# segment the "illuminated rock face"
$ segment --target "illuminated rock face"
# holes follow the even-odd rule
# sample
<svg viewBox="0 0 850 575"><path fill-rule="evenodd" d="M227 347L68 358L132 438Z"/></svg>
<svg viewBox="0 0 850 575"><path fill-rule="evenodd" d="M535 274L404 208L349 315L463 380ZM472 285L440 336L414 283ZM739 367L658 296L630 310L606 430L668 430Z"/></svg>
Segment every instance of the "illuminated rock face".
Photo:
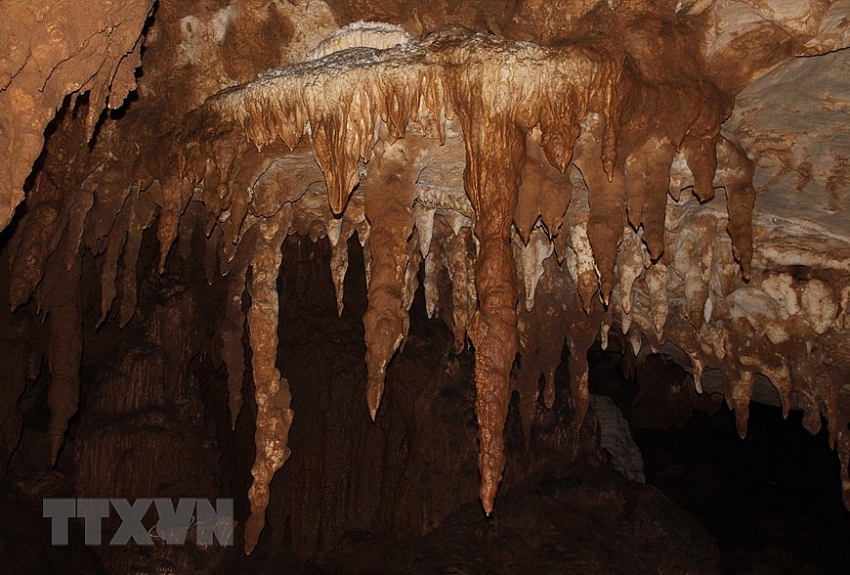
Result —
<svg viewBox="0 0 850 575"><path fill-rule="evenodd" d="M848 45L846 3L725 2L537 2L528 0L499 15L471 3L456 14L456 23L489 28L489 35L455 27L447 14L417 12L401 27L361 23L338 29L345 18L383 15L372 3L215 3L161 2L147 40L139 98L120 119L105 119L90 154L71 117L63 117L27 198L27 211L13 234L10 304L20 307L33 297L50 314L51 434L55 456L78 400L81 307L75 290L56 290L59 281L79 284L81 252L102 253L101 323L120 291L120 325L131 323L136 305L136 264L144 230L156 225L162 272L176 243L181 256L202 259L209 284L222 285L227 295L217 350L227 367L232 423L242 407L243 335L247 319L256 413L256 449L245 551L251 552L263 527L271 478L289 456L290 391L276 366L279 269L282 243L289 233L328 239L340 314L348 260L347 241L356 233L365 250L369 303L364 320L368 374L366 403L373 419L379 417L386 367L407 336L409 310L423 270L426 310L451 324L457 350L474 347L481 503L490 514L505 467L503 431L511 392L518 389L527 442L538 401L537 380L545 375L544 403L551 408L561 349L568 344L576 434L589 406L586 350L597 339L620 338L638 360L652 352L666 353L691 372L698 390L706 370L722 374L722 392L738 417L738 432L744 436L751 396L806 411L806 429L816 432L824 414L841 459L846 504L850 507L850 407L841 376L850 370L846 344L850 322L850 220L843 209L848 190L847 133L841 119L850 99L847 51L795 61L790 56L824 54ZM4 160L3 221L9 222L49 115L35 117L38 140ZM12 96L31 87L11 73L0 111L0 136L11 142L30 133L12 122L29 109ZM40 106L59 106L64 95L90 86L83 80L56 89ZM103 107L103 88L87 102L90 125ZM451 297L440 301L438 284L442 272L451 280ZM125 55L140 47L138 24ZM246 288L252 302L245 318L241 304ZM195 230L204 232L202 255Z"/></svg>

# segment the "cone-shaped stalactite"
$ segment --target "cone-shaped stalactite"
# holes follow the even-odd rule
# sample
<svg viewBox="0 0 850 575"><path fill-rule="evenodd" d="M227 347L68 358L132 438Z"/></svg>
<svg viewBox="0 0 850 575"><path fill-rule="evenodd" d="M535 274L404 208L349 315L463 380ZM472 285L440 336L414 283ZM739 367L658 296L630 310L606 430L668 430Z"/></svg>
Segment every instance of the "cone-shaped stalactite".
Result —
<svg viewBox="0 0 850 575"><path fill-rule="evenodd" d="M251 515L245 526L245 553L251 553L255 547L265 524L265 512L269 499L269 485L274 474L284 463L289 456L288 435L293 416L290 406L291 396L287 380L281 376L276 366L278 342L278 328L279 306L277 287L277 280L282 257L281 248L291 222L291 208L286 204L275 217L262 220L256 224L259 228L251 265L251 277L248 283L248 290L252 300L248 315L249 334L252 352L252 366L257 410L255 440L256 450L255 460L251 472L254 479L249 491Z"/></svg>
<svg viewBox="0 0 850 575"><path fill-rule="evenodd" d="M44 295L38 299L43 299L48 314L48 334L47 357L50 373L50 382L47 401L50 412L50 422L48 428L48 435L51 461L54 465L63 444L69 420L77 412L80 393L80 369L83 344L82 321L82 310L80 286L81 280L81 267L79 263L67 271L57 257L53 258L49 267L48 280L42 284L41 289Z"/></svg>
<svg viewBox="0 0 850 575"><path fill-rule="evenodd" d="M243 339L245 319L242 307L248 269L250 265L258 227L254 226L246 234L239 246L231 268L226 278L227 289L223 322L221 330L222 348L221 354L227 368L228 403L232 429L234 429L243 404L242 392L245 366Z"/></svg>
<svg viewBox="0 0 850 575"><path fill-rule="evenodd" d="M524 155L524 136L516 127L501 119L502 125L486 126L469 124L467 135L468 148L466 186L477 212L475 235L480 246L475 274L479 305L469 327L470 338L475 348L476 411L479 427L479 467L481 475L480 497L486 513L491 512L504 467L504 429L510 394L510 374L518 346L517 333L515 266L510 242L512 218L519 187L519 173Z"/></svg>
<svg viewBox="0 0 850 575"><path fill-rule="evenodd" d="M515 265L511 244L511 227L519 193L520 177L525 155L525 135L515 123L509 103L501 100L484 87L495 78L487 77L486 72L499 74L499 65L490 70L467 67L455 81L459 114L464 132L466 148L465 188L476 214L474 232L479 248L475 274L478 307L469 325L469 335L475 350L476 413L479 427L479 470L481 477L479 496L485 512L490 515L504 468L504 430L510 395L510 374L518 347L517 332Z"/></svg>
<svg viewBox="0 0 850 575"><path fill-rule="evenodd" d="M408 255L407 240L412 233L414 221L412 207L414 200L417 157L425 148L416 136L410 135L392 145L380 143L370 164L369 176L365 184L365 214L371 226L369 241L371 258L368 291L368 307L363 319L367 349L366 362L368 371L366 397L370 415L374 421L382 398L387 364L407 334L409 321L407 310L403 303Z"/></svg>
<svg viewBox="0 0 850 575"><path fill-rule="evenodd" d="M599 146L595 144L583 147L575 160L581 170L589 191L588 198L590 210L587 228L587 237L593 252L593 259L598 270L600 291L603 301L607 305L615 284L615 274L614 270L620 243L626 221L625 205L626 191L623 169L619 164L613 168L613 177L609 179L598 159Z"/></svg>
<svg viewBox="0 0 850 575"><path fill-rule="evenodd" d="M753 251L752 228L752 213L755 201L755 191L752 184L753 173L754 169L752 161L748 158L741 148L726 138L721 138L717 149L724 162L724 167L720 172L720 176L726 188L727 206L729 216L728 231L732 239L734 255L740 266L742 274L745 280L750 280Z"/></svg>

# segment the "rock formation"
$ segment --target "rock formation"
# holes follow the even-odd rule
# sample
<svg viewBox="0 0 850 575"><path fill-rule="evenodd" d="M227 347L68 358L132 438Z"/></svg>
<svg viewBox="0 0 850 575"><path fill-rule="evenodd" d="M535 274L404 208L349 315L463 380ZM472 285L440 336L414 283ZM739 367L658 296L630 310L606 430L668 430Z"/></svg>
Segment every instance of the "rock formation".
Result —
<svg viewBox="0 0 850 575"><path fill-rule="evenodd" d="M387 367L408 336L408 313L421 282L429 316L440 316L453 330L455 351L474 348L480 503L490 515L505 471L504 430L512 391L518 390L526 443L538 408L538 379L545 376L544 404L552 408L562 347L568 345L575 437L590 406L586 352L593 342L620 338L635 360L663 352L692 373L698 391L707 373L737 416L738 432L745 437L751 398L805 411L805 427L814 434L824 417L841 460L845 506L850 507L850 397L841 377L850 371L850 223L844 207L850 188L846 115L850 101L850 2L620 0L465 2L459 9L397 1L163 1L95 2L95 18L75 17L71 6L7 2L0 9L7 44L0 65L1 227L8 227L8 299L14 313L4 328L4 345L47 358L50 371L50 452L55 461L78 402L84 312L80 290L99 272L99 324L117 323L126 330L151 318L136 315L139 274L178 272L197 261L224 303L220 316L196 320L215 336L186 339L226 364L231 426L236 428L245 389L252 389L256 432L245 549L250 554L263 530L271 480L290 455L287 439L293 418L289 385L278 369L279 273L286 236L328 238L339 313L343 311L349 240L356 233L366 260L368 304L364 317L367 375L365 406L379 420ZM19 353L2 355L9 378L0 443L4 463L16 442L19 413L12 407L27 375ZM141 257L146 230L155 228L158 257Z"/></svg>

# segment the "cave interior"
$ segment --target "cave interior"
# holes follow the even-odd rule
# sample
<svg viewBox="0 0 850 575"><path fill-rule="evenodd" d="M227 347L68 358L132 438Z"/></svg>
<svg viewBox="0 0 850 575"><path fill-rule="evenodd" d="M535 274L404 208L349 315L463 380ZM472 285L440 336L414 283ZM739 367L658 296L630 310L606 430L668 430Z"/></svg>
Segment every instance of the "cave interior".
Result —
<svg viewBox="0 0 850 575"><path fill-rule="evenodd" d="M70 0L6 0L0 11L0 359L0 507L8 520L0 529L0 570L18 573L847 573L850 565L850 237L850 0L510 0L419 3L413 0L91 0L84 9ZM101 544L88 542L92 522L71 520L68 544L55 545L42 503L54 498L233 500L232 544L169 544L146 513L152 540L110 546L122 518L103 517Z"/></svg>

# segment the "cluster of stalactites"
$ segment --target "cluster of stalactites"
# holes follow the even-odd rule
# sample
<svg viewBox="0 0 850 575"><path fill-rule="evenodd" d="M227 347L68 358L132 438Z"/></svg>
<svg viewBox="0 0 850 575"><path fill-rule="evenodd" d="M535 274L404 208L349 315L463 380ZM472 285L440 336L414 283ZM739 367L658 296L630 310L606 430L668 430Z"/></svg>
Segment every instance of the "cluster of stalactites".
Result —
<svg viewBox="0 0 850 575"><path fill-rule="evenodd" d="M93 174L74 205L67 233L104 251L102 322L114 301L116 272L123 256L121 323L129 321L135 306L135 265L143 231L158 217L161 271L176 241L184 258L191 252L195 226L202 228L207 245L204 261L208 282L226 275L227 300L222 327L222 358L227 365L232 422L240 411L244 367L242 295L247 286L252 296L250 341L257 402L257 447L246 550L252 549L262 527L270 478L288 456L286 437L292 416L287 385L275 367L277 297L273 290L282 239L289 233L329 238L333 248L331 266L341 312L348 240L355 231L364 247L369 295L366 323L369 410L374 418L379 407L387 363L403 342L419 268L423 266L428 314L438 313L440 270L446 269L453 286L449 314L458 350L470 339L475 347L482 503L489 513L504 469L503 434L515 354L541 353L538 366L551 380L545 403L551 404L555 346L527 338L537 287L552 252L570 269L569 278L546 284L547 297L566 289L570 313L583 307L591 315L569 316L569 340L577 368L571 384L579 424L587 408L587 375L581 353L595 338L599 288L606 303L614 286L611 277L625 222L626 197L632 223L648 229L665 218L654 180L635 185L632 157L662 174L670 145L685 147L684 140L663 142L664 154L647 148L659 135L631 148L629 160L617 157L618 134L625 129L631 143L639 139L624 127L622 118L641 119L648 111L629 107L646 83L614 36L596 35L548 48L452 29L415 41L401 34L376 47L355 46L270 73L216 95L188 117L180 134L167 136L129 175L117 165ZM589 217L569 215L571 183L565 174L574 161L589 189ZM710 157L716 129L692 130L705 149ZM525 361L522 387L536 387L535 362ZM748 239L749 214L744 200L735 230ZM517 269L524 289L523 313L517 316ZM743 265L752 244L736 244ZM689 91L691 98L705 98L710 89ZM110 210L110 217L91 217L97 210ZM703 116L698 103L691 125ZM637 198L651 195L639 211Z"/></svg>
<svg viewBox="0 0 850 575"><path fill-rule="evenodd" d="M628 65L627 52L604 34L549 49L452 28L417 41L404 39L391 48L353 47L275 71L210 98L190 119L182 182L174 181L172 218L160 217L160 237L163 260L177 234L177 218L192 196L192 187L203 181L202 199L215 222L207 234L221 233L235 246L253 221L274 215L282 204L299 199L309 185L292 183L276 165L288 156L278 142L304 157L303 135L310 135L312 157L321 169L330 207L325 227L334 247L332 267L341 310L341 286L347 263L344 241L361 222L346 216L350 193L363 179L363 205L370 238L365 244L369 293L366 327L368 377L367 402L373 418L379 408L387 364L404 340L417 271L424 260L426 297L430 311L436 307L435 272L446 266L453 282L452 322L459 348L469 334L476 351L476 378L483 505L489 513L504 467L503 430L510 390L511 367L517 350L516 267L510 242L516 221L522 247L520 257L528 310L533 306L535 286L542 275L541 259L554 239L563 261L567 242L591 247L590 256L571 246L582 273L574 280L587 312L599 287L606 303L614 286L611 278L625 219L625 162L616 159L621 119L643 113L629 108L644 79ZM469 204L465 214L456 200L429 201L427 186L418 184L439 155L429 151L444 144L456 113L466 157L463 184ZM590 216L578 233L562 228L570 200L565 172L574 159L590 189ZM639 194L655 193L632 223L649 227L665 216L652 180L642 186L631 183L630 208ZM660 174L673 160L636 145L633 153ZM587 408L586 373L575 378L573 389L580 421ZM586 348L595 335L588 327L571 335L576 348ZM444 221L457 241L431 242ZM258 151L249 153L235 126L239 125ZM475 267L459 263L470 256L470 241L474 243ZM233 381L231 406L238 409L238 381ZM700 128L693 137L716 136L717 130ZM688 127L695 125L703 107L698 101ZM459 232L465 223L474 223L474 237ZM683 145L684 134L674 143L664 140L666 148ZM696 90L690 95L699 100L709 92ZM262 179L277 193L263 193ZM241 280L237 280L231 298L236 301ZM242 359L235 351L228 365ZM459 290L459 281L475 286Z"/></svg>

